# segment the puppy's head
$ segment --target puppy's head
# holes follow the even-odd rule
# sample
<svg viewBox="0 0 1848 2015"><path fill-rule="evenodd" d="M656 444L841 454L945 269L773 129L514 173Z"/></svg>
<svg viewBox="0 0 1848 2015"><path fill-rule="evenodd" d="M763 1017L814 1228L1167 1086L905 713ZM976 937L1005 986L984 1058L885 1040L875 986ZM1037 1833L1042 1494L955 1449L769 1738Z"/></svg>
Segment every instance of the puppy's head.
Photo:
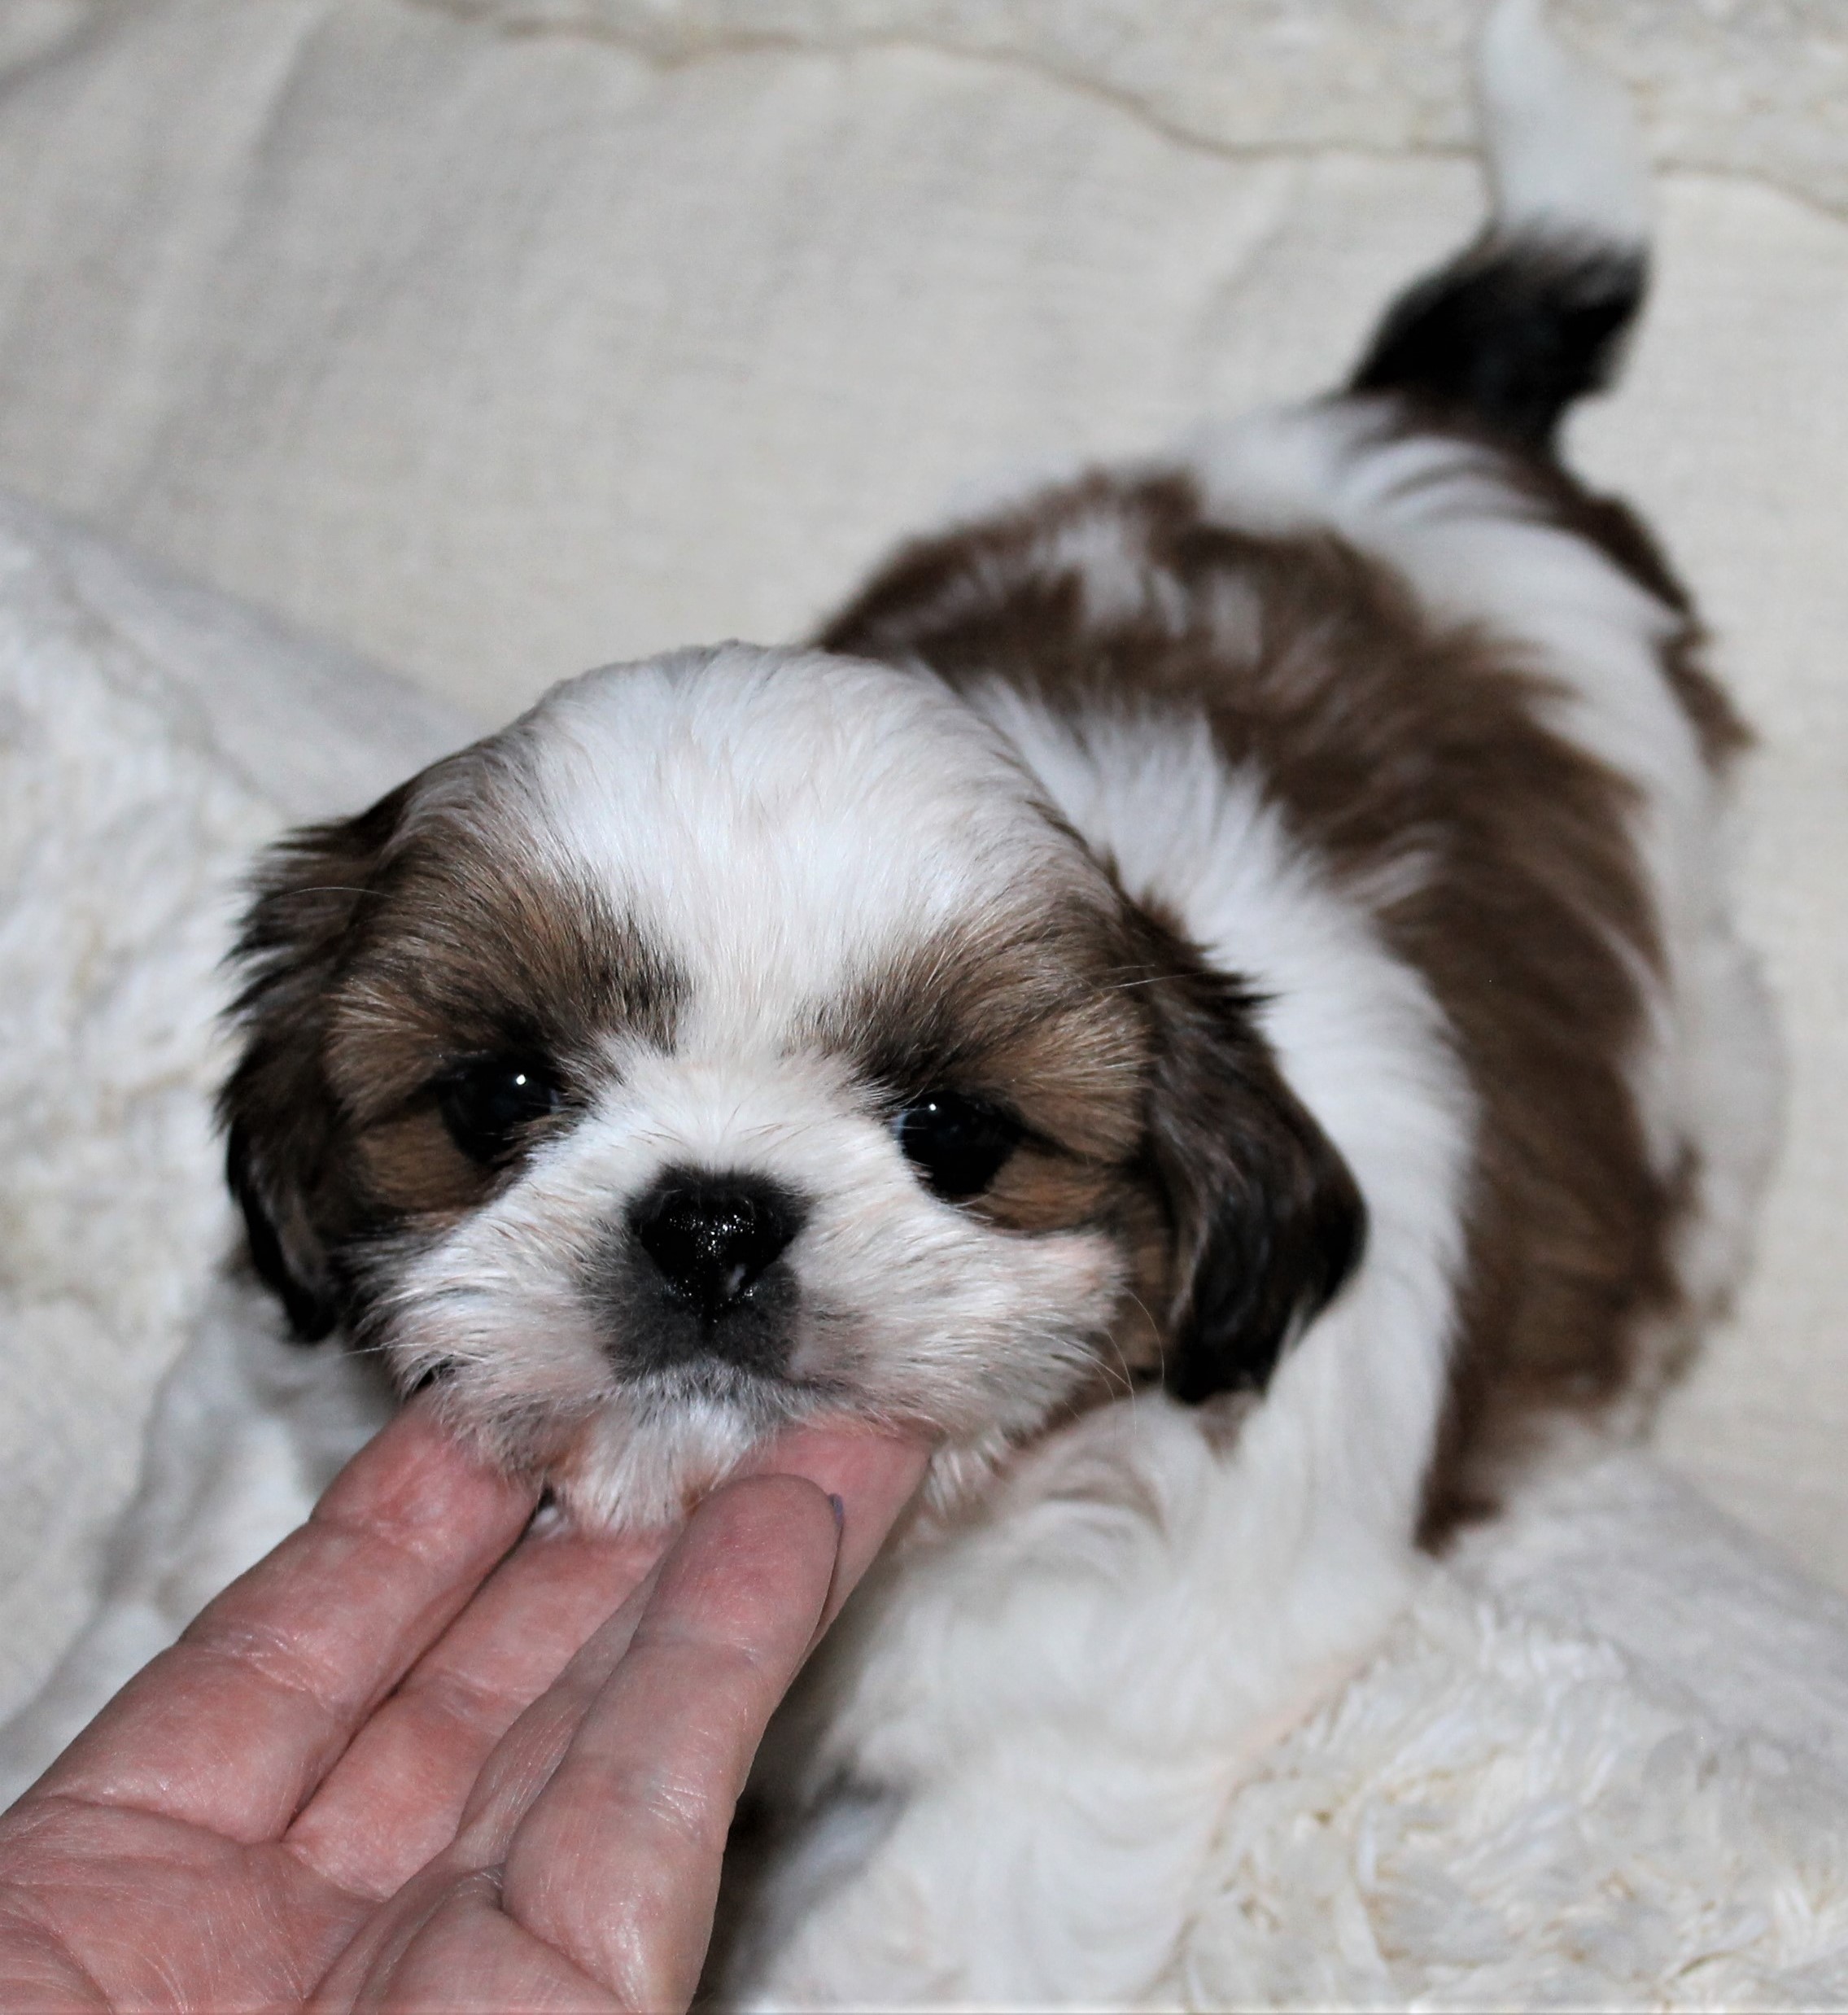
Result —
<svg viewBox="0 0 1848 2015"><path fill-rule="evenodd" d="M1262 1381L1291 1334L1336 1289L1359 1250L1361 1206L1347 1169L1280 1077L1243 992L1134 902L1046 807L995 733L928 678L836 658L727 648L593 674L561 688L508 731L431 767L357 819L298 834L269 857L242 937L243 1056L225 1094L230 1172L257 1262L304 1339L343 1327L408 1386L439 1379L452 1414L509 1462L544 1468L581 1516L647 1519L665 1514L777 1426L821 1413L923 1423L946 1440L946 1475L972 1471L1089 1396L1160 1375L1189 1399Z"/></svg>

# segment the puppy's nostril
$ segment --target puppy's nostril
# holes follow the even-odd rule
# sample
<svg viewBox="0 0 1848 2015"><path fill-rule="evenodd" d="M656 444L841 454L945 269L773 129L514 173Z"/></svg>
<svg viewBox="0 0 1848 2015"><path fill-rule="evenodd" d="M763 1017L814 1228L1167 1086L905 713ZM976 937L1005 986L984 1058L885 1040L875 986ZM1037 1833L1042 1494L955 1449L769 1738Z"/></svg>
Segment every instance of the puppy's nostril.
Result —
<svg viewBox="0 0 1848 2015"><path fill-rule="evenodd" d="M758 1183L710 1179L671 1181L659 1187L631 1216L633 1234L670 1287L710 1319L739 1301L789 1244L800 1226L799 1213L767 1186Z"/></svg>

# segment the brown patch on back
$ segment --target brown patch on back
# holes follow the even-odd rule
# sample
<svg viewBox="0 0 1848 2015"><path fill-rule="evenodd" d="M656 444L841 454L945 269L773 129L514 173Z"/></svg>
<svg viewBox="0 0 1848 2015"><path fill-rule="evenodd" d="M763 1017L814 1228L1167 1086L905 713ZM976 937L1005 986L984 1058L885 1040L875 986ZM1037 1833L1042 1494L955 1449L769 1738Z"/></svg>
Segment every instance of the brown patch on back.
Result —
<svg viewBox="0 0 1848 2015"><path fill-rule="evenodd" d="M1447 1016L1482 1104L1452 1410L1432 1480L1426 1532L1434 1538L1471 1507L1470 1458L1509 1433L1536 1407L1598 1407L1626 1385L1640 1320L1674 1302L1667 1240L1679 1199L1651 1168L1624 1067L1642 1031L1637 970L1659 965L1655 916L1625 828L1632 793L1625 781L1542 723L1548 681L1511 642L1475 630L1435 628L1395 574L1333 536L1260 537L1208 522L1186 477L1124 481L1096 475L991 523L907 548L824 633L827 648L898 662L921 658L955 686L1004 675L1062 710L1109 715L1173 704L1203 709L1229 762L1252 764L1297 833L1371 899L1390 946L1423 973ZM1675 610L1686 600L1630 515L1547 474L1532 481L1534 506L1592 541ZM1743 730L1698 664L1690 618L1662 667L1716 764L1739 744ZM1102 612L1090 605L1081 565L1059 557L1058 535L1100 518L1116 527L1143 586L1140 605L1115 581Z"/></svg>

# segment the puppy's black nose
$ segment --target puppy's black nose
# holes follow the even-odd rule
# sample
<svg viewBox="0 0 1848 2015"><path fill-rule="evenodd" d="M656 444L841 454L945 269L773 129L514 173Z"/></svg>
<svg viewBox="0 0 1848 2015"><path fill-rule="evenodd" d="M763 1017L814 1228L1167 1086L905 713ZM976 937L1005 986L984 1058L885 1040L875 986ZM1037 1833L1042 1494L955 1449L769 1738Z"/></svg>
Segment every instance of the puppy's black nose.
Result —
<svg viewBox="0 0 1848 2015"><path fill-rule="evenodd" d="M684 1174L666 1178L631 1213L633 1235L672 1290L710 1322L739 1303L789 1245L800 1228L800 1213L773 1186L747 1178Z"/></svg>

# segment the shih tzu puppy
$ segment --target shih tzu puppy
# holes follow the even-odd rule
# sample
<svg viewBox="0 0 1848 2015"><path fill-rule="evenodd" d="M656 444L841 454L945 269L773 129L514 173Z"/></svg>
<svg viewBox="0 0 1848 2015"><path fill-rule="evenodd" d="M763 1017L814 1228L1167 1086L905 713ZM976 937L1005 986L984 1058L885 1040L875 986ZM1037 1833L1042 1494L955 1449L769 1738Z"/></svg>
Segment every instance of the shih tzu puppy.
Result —
<svg viewBox="0 0 1848 2015"><path fill-rule="evenodd" d="M1364 1651L1404 1597L1418 1554L1558 1420L1636 1410L1733 1281L1764 1155L1767 1043L1758 990L1722 910L1715 820L1741 726L1702 665L1689 601L1635 516L1579 486L1554 452L1565 409L1604 380L1645 288L1641 212L1621 120L1516 0L1491 22L1484 68L1499 207L1483 238L1394 306L1343 394L1204 435L1180 456L1072 480L900 550L806 649L723 645L588 674L352 820L299 833L268 859L241 942L242 1056L225 1095L231 1174L256 1263L304 1340L343 1334L589 1522L662 1521L786 1424L837 1418L920 1426L937 1445L920 1512L784 1709L759 1769L762 1845L736 1883L719 1995L752 2005L1122 2001L1147 1990L1187 1907L1186 1877L1253 1751Z"/></svg>

